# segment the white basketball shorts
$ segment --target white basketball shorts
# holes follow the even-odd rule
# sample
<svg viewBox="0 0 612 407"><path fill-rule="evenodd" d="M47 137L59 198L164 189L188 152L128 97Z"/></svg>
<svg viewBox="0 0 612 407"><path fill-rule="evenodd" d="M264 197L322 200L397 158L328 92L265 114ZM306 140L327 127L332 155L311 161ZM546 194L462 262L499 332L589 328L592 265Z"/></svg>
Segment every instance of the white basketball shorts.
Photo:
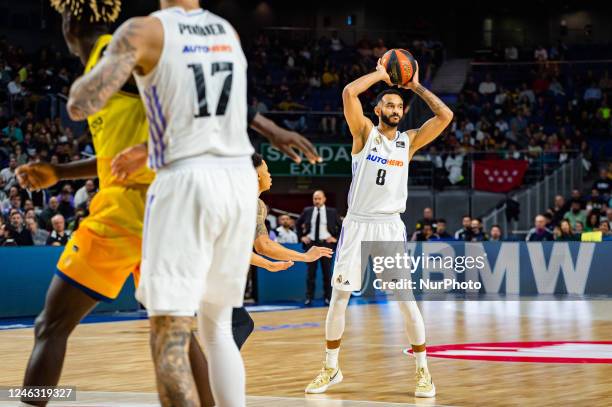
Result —
<svg viewBox="0 0 612 407"><path fill-rule="evenodd" d="M179 161L159 170L155 180L148 190L144 224L141 277L135 297L149 310L149 315L193 316L201 302L237 307L242 305L255 231L258 184L256 173L250 157L228 158L203 156Z"/></svg>
<svg viewBox="0 0 612 407"><path fill-rule="evenodd" d="M332 282L334 288L344 291L356 291L361 290L365 270L361 263L362 255L362 242L383 242L390 241L407 242L405 226L399 215L400 214L381 217L367 217L354 215L349 213L344 220L336 251Z"/></svg>

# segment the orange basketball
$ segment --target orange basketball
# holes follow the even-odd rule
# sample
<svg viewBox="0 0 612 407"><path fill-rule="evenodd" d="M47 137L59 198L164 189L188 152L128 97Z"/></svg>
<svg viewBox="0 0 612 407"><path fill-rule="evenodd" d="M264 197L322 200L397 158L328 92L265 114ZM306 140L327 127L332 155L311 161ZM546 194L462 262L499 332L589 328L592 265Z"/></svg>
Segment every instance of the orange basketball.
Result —
<svg viewBox="0 0 612 407"><path fill-rule="evenodd" d="M416 70L416 61L413 56L409 51L402 49L391 49L384 54L381 60L382 63L390 77L392 83L399 85L405 85L410 82Z"/></svg>

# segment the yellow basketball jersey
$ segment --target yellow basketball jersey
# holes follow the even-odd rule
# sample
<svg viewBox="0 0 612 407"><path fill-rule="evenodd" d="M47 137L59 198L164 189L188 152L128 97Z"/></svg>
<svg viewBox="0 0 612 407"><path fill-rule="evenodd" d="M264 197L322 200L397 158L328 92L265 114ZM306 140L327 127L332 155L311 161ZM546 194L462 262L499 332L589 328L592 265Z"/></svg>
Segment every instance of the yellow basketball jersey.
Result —
<svg viewBox="0 0 612 407"><path fill-rule="evenodd" d="M146 142L148 138L148 124L145 111L136 86L127 83L122 90L113 95L104 107L98 112L88 117L89 126L97 158L97 170L101 189L111 186L128 186L136 184L151 184L155 174L145 166L133 174L126 180L121 182L111 175L110 166L112 159L119 153L129 147ZM112 39L112 35L102 35L97 41L91 53L85 69L86 74L94 67L101 57Z"/></svg>

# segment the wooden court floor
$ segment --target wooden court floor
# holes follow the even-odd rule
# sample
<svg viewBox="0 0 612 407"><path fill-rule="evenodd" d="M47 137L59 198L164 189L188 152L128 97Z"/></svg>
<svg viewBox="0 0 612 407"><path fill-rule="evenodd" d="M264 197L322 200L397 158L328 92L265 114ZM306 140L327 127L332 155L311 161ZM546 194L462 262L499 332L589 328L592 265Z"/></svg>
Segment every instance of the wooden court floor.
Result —
<svg viewBox="0 0 612 407"><path fill-rule="evenodd" d="M412 394L414 387L414 361L401 352L407 345L400 314L395 304L351 305L347 313L347 326L340 354L340 363L345 380L322 395L304 396L303 389L319 370L323 361L325 308L253 313L257 328L242 351L247 371L247 391L250 406L377 406L381 405L500 406L612 406L612 364L516 362L447 359L430 357L428 361L438 392L436 399L415 399ZM428 302L420 304L425 321L430 345L488 342L592 341L612 341L612 301L524 302ZM99 402L78 405L155 405L153 368L149 357L147 321L135 321L80 325L71 338L61 384L76 385L79 393L94 395ZM32 329L0 331L0 385L19 385L32 344ZM605 351L612 360L612 346Z"/></svg>

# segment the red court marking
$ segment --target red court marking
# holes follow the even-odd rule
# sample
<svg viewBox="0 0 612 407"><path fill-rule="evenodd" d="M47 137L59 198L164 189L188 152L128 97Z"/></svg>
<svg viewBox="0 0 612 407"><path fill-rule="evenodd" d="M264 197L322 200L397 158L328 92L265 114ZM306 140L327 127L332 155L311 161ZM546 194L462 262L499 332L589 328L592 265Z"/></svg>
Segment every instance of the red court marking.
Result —
<svg viewBox="0 0 612 407"><path fill-rule="evenodd" d="M550 363L580 363L603 364L612 364L612 341L547 341L543 342L502 342L480 343L454 344L427 346L427 356L442 358L472 360L515 362ZM412 354L412 349L405 349L403 353Z"/></svg>

